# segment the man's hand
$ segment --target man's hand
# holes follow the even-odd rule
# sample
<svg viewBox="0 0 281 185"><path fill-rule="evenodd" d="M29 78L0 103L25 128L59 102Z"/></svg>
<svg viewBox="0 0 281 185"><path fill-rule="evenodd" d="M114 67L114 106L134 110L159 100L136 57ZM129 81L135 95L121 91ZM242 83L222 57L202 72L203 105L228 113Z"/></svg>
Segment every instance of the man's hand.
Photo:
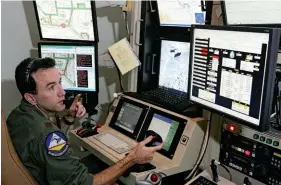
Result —
<svg viewBox="0 0 281 185"><path fill-rule="evenodd" d="M64 117L70 122L73 122L75 118L79 118L83 117L86 113L86 109L85 108L79 100L81 96L79 93L74 99L74 100L69 110L69 114Z"/></svg>
<svg viewBox="0 0 281 185"><path fill-rule="evenodd" d="M153 138L153 136L150 136L141 142L137 144L137 146L128 154L130 155L134 158L134 162L138 164L150 163L153 158L155 152L162 149L164 143L163 141L160 145L152 147L146 147L145 145L150 142Z"/></svg>

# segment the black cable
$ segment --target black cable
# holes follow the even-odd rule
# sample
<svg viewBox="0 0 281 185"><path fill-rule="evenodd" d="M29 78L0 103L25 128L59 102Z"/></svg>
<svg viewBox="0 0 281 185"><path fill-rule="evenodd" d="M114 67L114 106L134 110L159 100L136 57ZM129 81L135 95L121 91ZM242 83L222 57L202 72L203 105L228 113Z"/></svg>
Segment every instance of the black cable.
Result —
<svg viewBox="0 0 281 185"><path fill-rule="evenodd" d="M220 19L223 14L221 13L217 20L219 25L220 22Z"/></svg>
<svg viewBox="0 0 281 185"><path fill-rule="evenodd" d="M211 132L210 134L211 130L211 125L212 115L212 111L210 116L209 123L210 121L209 125L210 123L209 127L209 131L208 129L209 134L207 140L206 148L205 148L202 158L201 158L196 170L197 171L203 159L207 149L210 136Z"/></svg>
<svg viewBox="0 0 281 185"><path fill-rule="evenodd" d="M124 94L124 90L122 82L121 73L118 67L116 65L116 67L118 74L119 81L122 94L123 92Z"/></svg>
<svg viewBox="0 0 281 185"><path fill-rule="evenodd" d="M230 171L228 170L226 166L220 163L218 164L225 169L228 173L230 177L230 181L232 181L232 175Z"/></svg>
<svg viewBox="0 0 281 185"><path fill-rule="evenodd" d="M97 108L103 112L106 110L103 110L98 104Z"/></svg>
<svg viewBox="0 0 281 185"><path fill-rule="evenodd" d="M110 55L111 59L113 62L117 71L119 80L120 88L122 93L124 93L124 90L122 82L121 73L117 65L112 57L110 53L109 52L109 57Z"/></svg>
<svg viewBox="0 0 281 185"><path fill-rule="evenodd" d="M114 98L110 103L108 106L107 112L107 116L108 116L110 109L110 108L115 100L117 98Z"/></svg>
<svg viewBox="0 0 281 185"><path fill-rule="evenodd" d="M208 121L209 123L208 122L209 126L207 140L206 146L205 148L202 156L200 160L199 158L199 162L200 163L194 164L198 166L194 167L196 168L194 172L192 173L194 174L189 174L191 178L195 173L196 173L205 155L207 149L210 136L211 132L210 134L211 130L211 126L212 116L212 112L209 114L211 114L210 117ZM186 182L190 181L188 180L190 179L186 179ZM200 152L198 157L200 157L201 151ZM203 144L204 146L204 142L203 140ZM196 160L197 162L198 160L198 159Z"/></svg>

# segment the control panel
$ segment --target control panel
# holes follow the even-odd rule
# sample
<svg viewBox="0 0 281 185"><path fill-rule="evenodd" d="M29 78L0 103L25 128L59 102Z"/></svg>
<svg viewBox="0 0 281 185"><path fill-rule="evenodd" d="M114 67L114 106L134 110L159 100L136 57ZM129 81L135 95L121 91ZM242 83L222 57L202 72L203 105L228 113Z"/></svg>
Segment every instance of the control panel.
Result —
<svg viewBox="0 0 281 185"><path fill-rule="evenodd" d="M269 133L260 133L248 128L234 126L234 130L232 126L231 127L225 126L222 132L220 158L220 160L223 164L232 168L261 182L267 184L281 184L281 158L280 137Z"/></svg>

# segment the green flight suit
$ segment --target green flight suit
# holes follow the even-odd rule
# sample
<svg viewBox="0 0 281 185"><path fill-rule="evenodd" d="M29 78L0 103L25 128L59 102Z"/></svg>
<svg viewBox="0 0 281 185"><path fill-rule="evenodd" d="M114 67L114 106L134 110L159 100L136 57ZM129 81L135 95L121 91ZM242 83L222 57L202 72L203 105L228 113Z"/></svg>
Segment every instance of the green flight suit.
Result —
<svg viewBox="0 0 281 185"><path fill-rule="evenodd" d="M79 158L72 155L72 151L67 144L67 139L57 126L56 126L36 107L24 101L22 101L20 105L12 111L7 120L7 125L14 146L21 160L25 166L33 176L37 180L39 184L46 185L93 185L93 175L88 173L87 167L82 163L81 163ZM50 140L53 133L57 134L59 136L63 136L56 138L63 144L54 150L48 148L46 144L50 144ZM61 142L66 139L66 142ZM61 149L63 145L63 150Z"/></svg>

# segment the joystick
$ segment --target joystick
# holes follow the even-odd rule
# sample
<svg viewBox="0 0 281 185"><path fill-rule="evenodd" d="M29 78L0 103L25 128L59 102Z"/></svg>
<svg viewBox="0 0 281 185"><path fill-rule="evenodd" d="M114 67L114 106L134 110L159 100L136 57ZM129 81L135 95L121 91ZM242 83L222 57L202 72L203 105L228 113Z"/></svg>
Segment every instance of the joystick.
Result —
<svg viewBox="0 0 281 185"><path fill-rule="evenodd" d="M150 136L153 136L153 138L150 142L146 144L147 147L156 146L162 143L163 141L162 137L158 134L155 132L151 130L148 130L145 135L145 139L146 138Z"/></svg>
<svg viewBox="0 0 281 185"><path fill-rule="evenodd" d="M76 133L78 135L83 138L86 137L87 137L98 134L98 133L97 129L101 127L103 125L98 124L94 124L90 122L92 121L96 121L92 119L91 116L97 114L98 111L95 109L90 109L89 113L88 114L87 120L82 123L82 128L78 129Z"/></svg>

